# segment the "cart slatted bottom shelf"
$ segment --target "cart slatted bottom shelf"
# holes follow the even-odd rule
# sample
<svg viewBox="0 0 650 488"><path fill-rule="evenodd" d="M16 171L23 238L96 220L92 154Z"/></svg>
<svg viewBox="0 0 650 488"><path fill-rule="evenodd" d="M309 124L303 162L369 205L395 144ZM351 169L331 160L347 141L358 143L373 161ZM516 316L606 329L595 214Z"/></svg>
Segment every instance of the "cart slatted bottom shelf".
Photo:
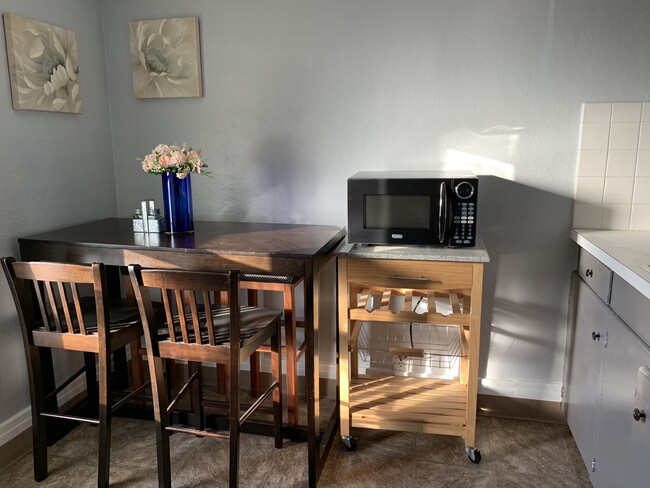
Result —
<svg viewBox="0 0 650 488"><path fill-rule="evenodd" d="M400 377L388 375L379 377L363 376L352 378L350 386L350 410L353 424L358 427L462 436L466 433L467 385L451 380L409 377Z"/></svg>

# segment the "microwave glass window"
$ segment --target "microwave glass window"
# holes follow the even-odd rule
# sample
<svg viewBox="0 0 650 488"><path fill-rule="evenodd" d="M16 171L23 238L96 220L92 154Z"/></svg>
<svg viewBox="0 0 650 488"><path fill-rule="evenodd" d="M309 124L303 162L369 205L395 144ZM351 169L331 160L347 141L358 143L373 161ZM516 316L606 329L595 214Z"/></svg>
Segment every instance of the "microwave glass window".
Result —
<svg viewBox="0 0 650 488"><path fill-rule="evenodd" d="M431 197L427 195L364 195L364 229L430 229L430 221Z"/></svg>

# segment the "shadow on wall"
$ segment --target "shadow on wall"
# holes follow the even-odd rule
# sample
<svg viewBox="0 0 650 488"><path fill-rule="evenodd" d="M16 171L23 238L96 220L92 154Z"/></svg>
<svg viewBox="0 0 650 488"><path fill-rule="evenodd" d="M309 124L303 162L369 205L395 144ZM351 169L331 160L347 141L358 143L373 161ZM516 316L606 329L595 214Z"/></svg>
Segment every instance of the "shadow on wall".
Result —
<svg viewBox="0 0 650 488"><path fill-rule="evenodd" d="M478 231L485 242L491 261L485 268L483 309L479 376L483 378L516 379L553 383L562 381L562 373L570 273L575 267L577 251L570 238L573 203L572 199L494 176L480 176L478 216Z"/></svg>

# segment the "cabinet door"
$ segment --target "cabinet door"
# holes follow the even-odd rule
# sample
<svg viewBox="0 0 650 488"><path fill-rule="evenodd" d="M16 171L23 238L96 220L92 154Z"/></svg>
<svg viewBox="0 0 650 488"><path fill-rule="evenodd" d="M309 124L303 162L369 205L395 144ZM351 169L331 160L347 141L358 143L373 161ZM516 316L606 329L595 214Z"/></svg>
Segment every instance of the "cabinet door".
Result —
<svg viewBox="0 0 650 488"><path fill-rule="evenodd" d="M598 422L599 440L596 451L596 469L593 478L594 486L646 487L650 486L650 467L648 463L648 454L650 450L650 421L634 421L633 412L636 405L635 396L639 368L645 365L650 365L650 352L638 338L615 314L611 312L608 341L604 356L602 399Z"/></svg>
<svg viewBox="0 0 650 488"><path fill-rule="evenodd" d="M603 346L606 335L606 327L611 311L583 281L578 279L573 299L577 300L569 377L567 388L567 421L589 472L595 455L598 413L602 383L602 360Z"/></svg>

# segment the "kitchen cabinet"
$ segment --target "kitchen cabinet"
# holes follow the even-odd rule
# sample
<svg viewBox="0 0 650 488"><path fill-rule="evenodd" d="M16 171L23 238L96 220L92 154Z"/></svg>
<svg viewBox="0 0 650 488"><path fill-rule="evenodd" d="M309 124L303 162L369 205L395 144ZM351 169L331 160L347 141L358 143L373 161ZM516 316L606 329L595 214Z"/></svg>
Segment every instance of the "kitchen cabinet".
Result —
<svg viewBox="0 0 650 488"><path fill-rule="evenodd" d="M567 420L595 487L650 487L650 470L647 463L647 455L650 450L650 422L637 416L638 420L633 417L635 407L640 412L650 413L649 399L638 396L648 378L642 374L641 368L650 365L650 349L638 336L601 297L609 299L610 293L600 280L588 283L574 275L572 287L572 301L574 309L571 355L567 389ZM611 276L603 272L604 279L609 279L608 286L612 283ZM619 290L611 290L612 296Z"/></svg>

